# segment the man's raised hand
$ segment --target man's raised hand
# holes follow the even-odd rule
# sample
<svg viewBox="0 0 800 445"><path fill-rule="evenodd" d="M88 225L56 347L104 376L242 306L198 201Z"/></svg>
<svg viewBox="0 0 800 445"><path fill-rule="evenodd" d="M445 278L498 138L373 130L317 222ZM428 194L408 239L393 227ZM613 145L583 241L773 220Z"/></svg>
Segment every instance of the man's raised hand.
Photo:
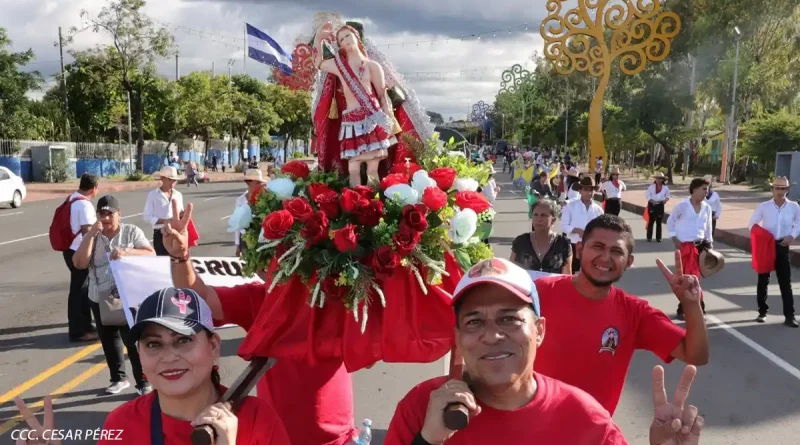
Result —
<svg viewBox="0 0 800 445"><path fill-rule="evenodd" d="M698 415L698 408L691 405L685 406L697 371L694 366L688 365L684 369L672 400L668 401L664 380L664 369L660 366L654 367L652 375L652 389L654 409L654 418L650 428L650 445L698 445L705 419Z"/></svg>
<svg viewBox="0 0 800 445"><path fill-rule="evenodd" d="M672 290L681 303L687 304L700 302L702 294L698 278L692 275L684 275L680 250L674 251L675 270L674 274L660 259L655 260L657 264Z"/></svg>
<svg viewBox="0 0 800 445"><path fill-rule="evenodd" d="M44 424L41 424L34 414L20 397L15 397L14 400L16 406L26 423L29 429L26 435L26 439L19 438L16 442L17 445L59 445L62 443L57 440L50 440L55 426L51 396L46 396L43 401L44 409Z"/></svg>
<svg viewBox="0 0 800 445"><path fill-rule="evenodd" d="M184 212L178 212L177 204L173 199L172 204L172 218L166 223L162 229L164 247L172 257L183 258L189 255L189 251L188 232L187 228L192 216L193 207L193 203L188 203Z"/></svg>

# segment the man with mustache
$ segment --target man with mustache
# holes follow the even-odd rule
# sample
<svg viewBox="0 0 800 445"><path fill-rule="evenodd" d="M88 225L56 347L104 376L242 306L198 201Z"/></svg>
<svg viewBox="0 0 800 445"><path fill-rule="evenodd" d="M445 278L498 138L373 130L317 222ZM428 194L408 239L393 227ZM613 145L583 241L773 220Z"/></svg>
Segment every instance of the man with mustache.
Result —
<svg viewBox="0 0 800 445"><path fill-rule="evenodd" d="M493 258L478 263L459 282L452 301L456 318L455 338L458 353L463 356L465 373L459 378L438 377L424 382L412 389L398 405L384 441L384 445L476 445L495 444L624 445L628 443L607 411L589 395L579 389L534 371L537 352L544 342L546 321L542 316L536 289L526 271L505 259ZM663 380L663 368L657 366L653 371L654 420L650 430L650 443L656 445L680 443L689 445L698 444L703 422L695 407L685 405L696 368L688 366L684 372L672 403L667 403ZM450 404L462 404L469 412L469 424L459 431L450 430L443 420L443 413Z"/></svg>
<svg viewBox="0 0 800 445"><path fill-rule="evenodd" d="M587 225L577 250L581 264L581 273L571 276L555 276L538 279L535 283L541 300L542 311L548 315L548 341L539 349L535 371L582 389L592 395L613 415L622 392L628 368L635 350L642 349L652 351L667 364L676 358L688 364L703 365L709 361L708 336L701 304L701 291L697 277L682 274L680 251L675 251L675 274L658 259L658 265L685 311L686 329L677 326L661 311L653 307L646 301L613 286L633 263L634 240L630 226L619 216L605 214L593 220Z"/></svg>

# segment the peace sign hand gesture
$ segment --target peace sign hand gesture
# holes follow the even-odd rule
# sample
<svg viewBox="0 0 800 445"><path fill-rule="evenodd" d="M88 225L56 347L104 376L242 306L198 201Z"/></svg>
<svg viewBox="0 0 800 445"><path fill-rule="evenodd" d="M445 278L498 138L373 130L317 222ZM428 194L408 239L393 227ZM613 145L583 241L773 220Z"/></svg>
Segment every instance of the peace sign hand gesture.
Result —
<svg viewBox="0 0 800 445"><path fill-rule="evenodd" d="M698 413L698 408L692 405L683 407L690 393L691 386L696 375L696 368L689 364L684 370L674 394L672 402L668 402L664 381L664 369L660 366L654 367L652 375L652 387L654 407L654 419L650 429L650 445L699 445L700 434L704 424L704 419Z"/></svg>
<svg viewBox="0 0 800 445"><path fill-rule="evenodd" d="M681 303L686 304L699 303L701 299L702 293L698 278L692 275L684 275L680 250L674 251L675 270L674 274L660 259L656 260L657 264L670 286L673 292Z"/></svg>
<svg viewBox="0 0 800 445"><path fill-rule="evenodd" d="M20 397L15 397L14 400L17 408L30 429L28 430L26 435L24 435L16 441L16 445L59 445L62 443L58 440L46 440L52 438L53 432L55 427L51 396L44 397L44 426L39 422L34 414Z"/></svg>
<svg viewBox="0 0 800 445"><path fill-rule="evenodd" d="M187 228L192 215L193 205L188 203L184 212L179 212L177 206L177 202L172 200L172 218L162 227L163 241L164 247L171 256L178 258L186 258L189 254L189 245Z"/></svg>

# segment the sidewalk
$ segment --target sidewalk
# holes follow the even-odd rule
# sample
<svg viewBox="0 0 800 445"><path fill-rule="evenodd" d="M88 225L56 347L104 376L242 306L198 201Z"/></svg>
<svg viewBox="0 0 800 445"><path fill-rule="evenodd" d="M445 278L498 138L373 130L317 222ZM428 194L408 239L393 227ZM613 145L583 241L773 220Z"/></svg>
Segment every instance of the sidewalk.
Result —
<svg viewBox="0 0 800 445"><path fill-rule="evenodd" d="M714 188L720 196L723 210L717 224L714 239L750 253L750 233L748 227L749 222L755 209L760 203L771 199L771 193L751 189L750 185L727 185L715 183ZM622 209L643 216L647 203L644 193L653 180L622 174L621 179L627 185L627 191L623 193ZM670 187L671 199L667 202L664 224L674 206L689 196L688 187L692 177L682 181L677 174L674 179L676 183ZM800 267L800 238L791 245L791 261L793 266Z"/></svg>

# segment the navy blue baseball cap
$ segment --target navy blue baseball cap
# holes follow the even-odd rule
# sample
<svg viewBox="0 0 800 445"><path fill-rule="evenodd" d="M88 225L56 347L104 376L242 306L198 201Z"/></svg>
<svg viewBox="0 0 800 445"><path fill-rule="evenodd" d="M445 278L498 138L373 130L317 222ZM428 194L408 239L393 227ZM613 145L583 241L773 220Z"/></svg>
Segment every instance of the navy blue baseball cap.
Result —
<svg viewBox="0 0 800 445"><path fill-rule="evenodd" d="M211 310L205 301L194 290L169 287L162 289L152 294L145 299L137 310L134 324L129 333L130 340L138 341L147 323L155 323L163 326L179 334L190 336L204 331L215 332Z"/></svg>

